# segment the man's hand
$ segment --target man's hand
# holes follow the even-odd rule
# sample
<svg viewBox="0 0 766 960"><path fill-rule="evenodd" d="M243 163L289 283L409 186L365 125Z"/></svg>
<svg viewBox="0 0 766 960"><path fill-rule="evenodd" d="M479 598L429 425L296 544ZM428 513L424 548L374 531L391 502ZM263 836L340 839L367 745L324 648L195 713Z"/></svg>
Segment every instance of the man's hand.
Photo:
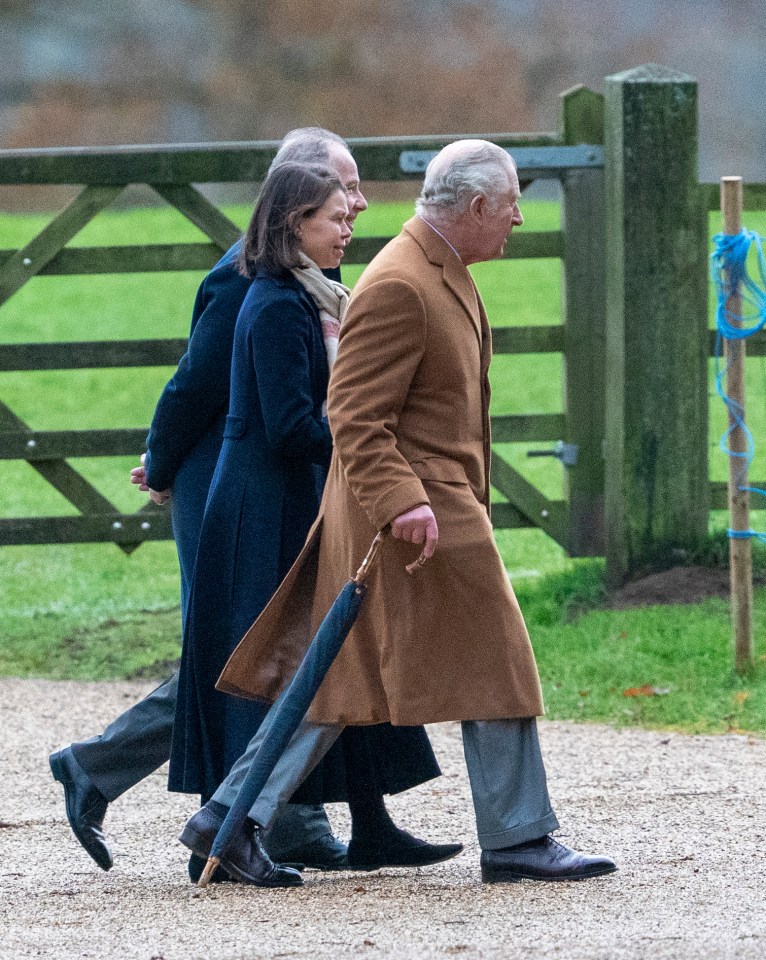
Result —
<svg viewBox="0 0 766 960"><path fill-rule="evenodd" d="M139 485L139 490L143 492L148 492L149 488L146 484L146 472L145 465L146 455L145 453L141 455L140 462L140 466L132 469L130 475L130 482Z"/></svg>
<svg viewBox="0 0 766 960"><path fill-rule="evenodd" d="M145 464L146 454L141 454L141 466L132 469L130 476L131 483L138 485L140 491L148 493L151 500L158 505L165 505L171 498L172 490L168 489L164 491L155 491L148 487L146 483L146 473Z"/></svg>
<svg viewBox="0 0 766 960"><path fill-rule="evenodd" d="M391 522L391 533L394 538L417 544L425 543L422 553L424 559L430 558L433 554L438 543L439 536L437 523L433 512L429 506L422 505L404 513Z"/></svg>

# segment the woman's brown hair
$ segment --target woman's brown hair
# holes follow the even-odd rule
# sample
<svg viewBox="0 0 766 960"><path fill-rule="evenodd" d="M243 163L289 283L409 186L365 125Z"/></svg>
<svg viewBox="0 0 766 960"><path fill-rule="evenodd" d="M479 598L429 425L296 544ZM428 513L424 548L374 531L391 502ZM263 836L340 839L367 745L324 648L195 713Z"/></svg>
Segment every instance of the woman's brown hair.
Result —
<svg viewBox="0 0 766 960"><path fill-rule="evenodd" d="M299 266L299 242L297 230L303 218L316 212L336 190L345 190L333 169L319 165L285 162L272 170L265 180L242 243L237 266L243 275L253 277L258 267L265 267L277 273Z"/></svg>

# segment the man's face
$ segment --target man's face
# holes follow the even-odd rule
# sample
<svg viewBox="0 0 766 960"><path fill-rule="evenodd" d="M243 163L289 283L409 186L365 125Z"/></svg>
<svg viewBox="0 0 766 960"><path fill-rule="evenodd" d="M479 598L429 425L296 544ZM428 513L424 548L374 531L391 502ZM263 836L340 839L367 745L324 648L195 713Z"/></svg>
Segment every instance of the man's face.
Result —
<svg viewBox="0 0 766 960"><path fill-rule="evenodd" d="M328 163L336 172L346 191L349 214L347 218L348 225L352 227L357 215L367 209L368 204L361 191L357 166L351 154L339 144L331 143L329 150Z"/></svg>
<svg viewBox="0 0 766 960"><path fill-rule="evenodd" d="M489 260L504 256L507 240L515 226L521 226L523 222L523 217L519 208L520 193L518 176L514 168L509 168L509 185L508 190L498 196L494 208L489 204L485 212L485 221L482 239L482 253L481 260Z"/></svg>

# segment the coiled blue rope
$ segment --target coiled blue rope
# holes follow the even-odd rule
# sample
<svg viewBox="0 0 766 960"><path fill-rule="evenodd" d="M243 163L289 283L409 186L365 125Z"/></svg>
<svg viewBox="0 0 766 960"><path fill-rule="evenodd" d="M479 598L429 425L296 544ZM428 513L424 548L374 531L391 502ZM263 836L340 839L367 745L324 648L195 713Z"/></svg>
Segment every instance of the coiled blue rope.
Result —
<svg viewBox="0 0 766 960"><path fill-rule="evenodd" d="M715 249L711 257L711 274L717 290L717 303L716 314L717 332L715 356L716 390L726 406L730 417L730 425L721 438L719 447L728 456L742 461L740 479L745 477L755 454L755 444L751 433L745 422L745 412L741 405L726 394L723 384L728 368L728 363L721 365L723 339L744 340L766 327L766 265L761 236L744 228L737 235L716 234L713 239ZM729 445L729 438L736 429L741 429L746 441L746 452L734 452ZM766 543L766 535L753 530L739 531L728 529L727 534L732 539L745 539L756 538ZM742 314L734 314L727 306L730 296L738 290L741 298ZM752 247L756 252L757 281L748 274L747 259ZM766 490L737 482L737 490L766 496Z"/></svg>

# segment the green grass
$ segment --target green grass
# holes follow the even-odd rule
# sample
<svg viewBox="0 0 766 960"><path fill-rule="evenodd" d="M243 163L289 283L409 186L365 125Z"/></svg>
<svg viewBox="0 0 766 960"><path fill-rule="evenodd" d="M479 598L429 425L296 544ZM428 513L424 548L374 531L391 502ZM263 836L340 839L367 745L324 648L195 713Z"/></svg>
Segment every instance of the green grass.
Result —
<svg viewBox="0 0 766 960"><path fill-rule="evenodd" d="M725 602L624 612L596 609L603 581L599 562L574 562L540 531L496 531L497 542L523 604L539 659L549 716L703 730L747 729L766 734L763 662L749 680L732 675L728 614ZM179 653L178 568L172 543L148 543L127 557L112 545L17 547L0 549L0 579L2 583L0 675L95 679L161 674ZM0 338L5 342L186 336L194 297L202 273L34 279L0 309ZM158 396L172 369L0 373L0 399L37 429L147 427ZM495 326L561 323L562 277L558 260L484 263L471 267ZM560 412L563 408L563 366L559 356L496 357L492 367L493 413ZM202 235L178 214L164 208L104 212L74 240L73 245L195 241ZM3 460L0 517L71 515L75 510L25 464ZM144 499L127 480L132 458L102 458L72 462L121 509L134 511ZM525 458L530 445L505 445L501 453L551 498L563 496L562 467L554 460ZM377 204L356 223L358 235L393 234L411 214L411 204ZM756 436L766 436L766 360L748 360L749 420ZM15 247L32 238L46 217L0 215L0 248ZM728 466L716 446L725 422L721 403L711 401L711 476L724 480ZM555 229L560 222L557 203L526 203L526 228L533 230ZM624 698L623 690L648 684L671 692L651 697ZM753 477L766 477L766 443L759 450ZM766 595L756 592L757 626L763 627ZM250 211L240 206L226 212L244 226ZM766 233L766 218L751 217L748 226ZM344 279L353 285L362 268L347 267ZM710 527L722 527L726 518L714 513ZM766 527L766 517L755 515L753 522Z"/></svg>
<svg viewBox="0 0 766 960"><path fill-rule="evenodd" d="M766 645L762 640L766 623L766 588L756 588L754 608L755 666L749 674L740 677L733 669L729 603L715 598L696 605L672 605L621 610L604 609L603 564L599 561L574 561L566 572L551 575L536 583L528 581L517 590L537 655L548 717L554 718L679 730L696 733L748 732L766 736ZM625 695L645 688L643 695Z"/></svg>
<svg viewBox="0 0 766 960"><path fill-rule="evenodd" d="M0 618L3 640L0 649L0 675L43 676L58 678L95 679L118 678L177 657L180 650L179 572L173 543L148 543L128 557L111 545L91 545L28 547L7 547L0 551L0 577L3 583L3 601Z"/></svg>

